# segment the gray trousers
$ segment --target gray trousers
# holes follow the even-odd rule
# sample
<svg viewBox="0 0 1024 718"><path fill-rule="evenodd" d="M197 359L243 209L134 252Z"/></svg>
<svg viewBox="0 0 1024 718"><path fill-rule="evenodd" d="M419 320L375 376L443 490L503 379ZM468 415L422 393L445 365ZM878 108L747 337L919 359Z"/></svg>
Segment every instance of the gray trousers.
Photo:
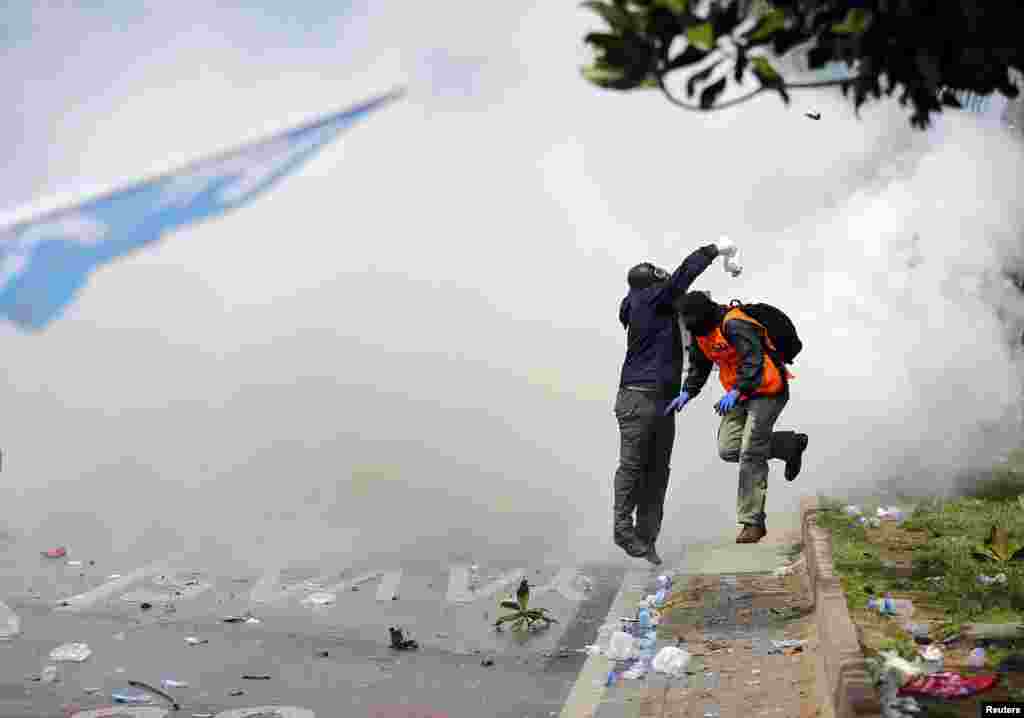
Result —
<svg viewBox="0 0 1024 718"><path fill-rule="evenodd" d="M720 457L726 462L739 463L739 479L737 501L737 523L765 526L765 507L769 459L787 460L793 457L797 448L797 433L790 431L774 432L775 424L781 412L788 402L789 396L788 390L781 395L751 398L745 405L735 407L722 418L718 434L718 449Z"/></svg>
<svg viewBox="0 0 1024 718"><path fill-rule="evenodd" d="M615 543L633 557L642 557L659 537L669 475L671 454L675 436L675 412L666 417L663 413L671 399L633 390L619 389L614 411L620 428L620 458L614 481L613 535ZM636 510L636 524L632 516Z"/></svg>

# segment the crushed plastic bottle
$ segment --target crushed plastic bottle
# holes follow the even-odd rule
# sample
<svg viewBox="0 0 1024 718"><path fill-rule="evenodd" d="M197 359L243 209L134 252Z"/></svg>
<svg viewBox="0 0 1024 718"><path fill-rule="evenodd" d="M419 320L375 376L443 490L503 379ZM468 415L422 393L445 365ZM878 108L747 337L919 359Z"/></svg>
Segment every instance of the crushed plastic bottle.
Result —
<svg viewBox="0 0 1024 718"><path fill-rule="evenodd" d="M969 668L977 670L983 669L985 667L986 659L986 653L984 647L977 647L971 651L968 658L968 664Z"/></svg>
<svg viewBox="0 0 1024 718"><path fill-rule="evenodd" d="M49 655L50 659L56 662L83 662L93 653L86 643L68 643L57 647L51 651Z"/></svg>

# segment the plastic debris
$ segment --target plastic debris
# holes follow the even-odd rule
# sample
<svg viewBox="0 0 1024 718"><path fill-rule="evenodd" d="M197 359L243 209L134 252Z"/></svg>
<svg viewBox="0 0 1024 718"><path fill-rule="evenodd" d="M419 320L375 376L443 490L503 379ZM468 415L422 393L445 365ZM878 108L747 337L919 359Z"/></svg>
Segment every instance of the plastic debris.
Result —
<svg viewBox="0 0 1024 718"><path fill-rule="evenodd" d="M391 642L391 648L395 650L413 650L418 648L418 644L415 640L405 639L403 635L403 631L399 628L391 627L389 630Z"/></svg>
<svg viewBox="0 0 1024 718"><path fill-rule="evenodd" d="M898 695L920 695L948 699L969 697L990 690L998 681L998 675L988 675L967 677L951 672L940 672L914 678L899 689Z"/></svg>
<svg viewBox="0 0 1024 718"><path fill-rule="evenodd" d="M241 616L229 616L222 619L223 623L238 624L242 623L249 624L258 624L262 621L250 614L246 614Z"/></svg>
<svg viewBox="0 0 1024 718"><path fill-rule="evenodd" d="M132 688L119 689L112 692L111 696L114 702L128 704L143 704L152 702L152 697L144 691Z"/></svg>
<svg viewBox="0 0 1024 718"><path fill-rule="evenodd" d="M140 603L140 609L144 611L147 611L153 608L152 604L148 602L144 602Z"/></svg>
<svg viewBox="0 0 1024 718"><path fill-rule="evenodd" d="M920 652L924 662L925 670L931 673L936 673L941 672L944 664L944 652L942 648L939 644L930 644Z"/></svg>
<svg viewBox="0 0 1024 718"><path fill-rule="evenodd" d="M143 690L160 697L168 701L176 711L180 710L180 706L174 698L174 697L163 691L152 686L144 682L131 680L127 682L130 687Z"/></svg>
<svg viewBox="0 0 1024 718"><path fill-rule="evenodd" d="M844 513L849 516L859 516L863 513L860 507L855 505L847 505L844 509Z"/></svg>
<svg viewBox="0 0 1024 718"><path fill-rule="evenodd" d="M161 679L161 685L165 688L184 688L190 686L187 682L170 679Z"/></svg>
<svg viewBox="0 0 1024 718"><path fill-rule="evenodd" d="M84 563L80 560L70 560L66 562L69 567L81 567Z"/></svg>
<svg viewBox="0 0 1024 718"><path fill-rule="evenodd" d="M614 660L627 660L636 656L635 638L626 632L618 631L611 635L610 644L606 654L609 659Z"/></svg>
<svg viewBox="0 0 1024 718"><path fill-rule="evenodd" d="M469 588L474 591L480 586L480 579L479 568L476 564L472 564L469 570Z"/></svg>
<svg viewBox="0 0 1024 718"><path fill-rule="evenodd" d="M772 646L768 654L781 654L788 650L795 650L802 651L806 643L804 640L787 639L783 640L772 640L771 643Z"/></svg>
<svg viewBox="0 0 1024 718"><path fill-rule="evenodd" d="M319 606L326 606L335 603L337 597L335 594L324 592L318 592L312 594L306 598L303 602Z"/></svg>
<svg viewBox="0 0 1024 718"><path fill-rule="evenodd" d="M883 658L884 662L882 667L883 673L890 677L894 685L901 686L905 684L912 679L921 676L923 672L922 667L918 664L912 663L903 658L897 653L893 651L887 651L880 654Z"/></svg>
<svg viewBox="0 0 1024 718"><path fill-rule="evenodd" d="M83 662L93 653L86 643L68 643L57 647L50 652L49 656L51 660L58 662Z"/></svg>
<svg viewBox="0 0 1024 718"><path fill-rule="evenodd" d="M968 659L968 666L972 669L980 669L984 667L986 662L986 653L985 649L981 647L977 647L970 652Z"/></svg>
<svg viewBox="0 0 1024 718"><path fill-rule="evenodd" d="M911 617L914 612L914 607L912 601L908 599L893 599L890 594L886 594L882 599L877 598L869 599L866 607L870 610L877 610L881 615L900 616L907 618Z"/></svg>
<svg viewBox="0 0 1024 718"><path fill-rule="evenodd" d="M40 681L44 683L56 683L59 679L57 666L50 665L45 667L41 672L40 677Z"/></svg>
<svg viewBox="0 0 1024 718"><path fill-rule="evenodd" d="M0 601L0 640L9 640L20 634L21 630L20 618L2 601Z"/></svg>
<svg viewBox="0 0 1024 718"><path fill-rule="evenodd" d="M494 665L494 661L493 659L488 657L489 658L485 658L481 661L481 665L485 667L490 667Z"/></svg>
<svg viewBox="0 0 1024 718"><path fill-rule="evenodd" d="M1006 573L1000 573L995 576L979 575L977 578L978 583L985 585L1005 585L1007 581Z"/></svg>
<svg viewBox="0 0 1024 718"><path fill-rule="evenodd" d="M61 546L43 552L43 556L54 559L66 557L67 551L65 547Z"/></svg>
<svg viewBox="0 0 1024 718"><path fill-rule="evenodd" d="M609 687L613 686L616 680L616 672L613 670L608 672L608 674L604 683L605 687Z"/></svg>
<svg viewBox="0 0 1024 718"><path fill-rule="evenodd" d="M240 689L236 689L229 691L228 695L232 697L236 697L244 695L244 691Z"/></svg>
<svg viewBox="0 0 1024 718"><path fill-rule="evenodd" d="M668 675L672 677L681 677L685 675L686 669L691 659L691 655L685 650L681 648L668 646L661 649L653 659L653 668L656 672Z"/></svg>
<svg viewBox="0 0 1024 718"><path fill-rule="evenodd" d="M184 638L185 644L192 645L192 646L205 644L210 643L208 639L191 636Z"/></svg>

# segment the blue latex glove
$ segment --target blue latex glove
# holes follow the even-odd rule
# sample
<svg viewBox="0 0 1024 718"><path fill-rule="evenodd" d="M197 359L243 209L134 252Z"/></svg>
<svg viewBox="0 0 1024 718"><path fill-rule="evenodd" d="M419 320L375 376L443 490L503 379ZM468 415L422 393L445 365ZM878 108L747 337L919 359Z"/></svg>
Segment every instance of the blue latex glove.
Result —
<svg viewBox="0 0 1024 718"><path fill-rule="evenodd" d="M672 413L681 410L690 401L690 397L688 393L684 391L677 397L670 402L664 413L665 417Z"/></svg>
<svg viewBox="0 0 1024 718"><path fill-rule="evenodd" d="M721 399L715 405L715 412L721 416L726 414L736 406L739 400L739 392L735 389L730 391Z"/></svg>

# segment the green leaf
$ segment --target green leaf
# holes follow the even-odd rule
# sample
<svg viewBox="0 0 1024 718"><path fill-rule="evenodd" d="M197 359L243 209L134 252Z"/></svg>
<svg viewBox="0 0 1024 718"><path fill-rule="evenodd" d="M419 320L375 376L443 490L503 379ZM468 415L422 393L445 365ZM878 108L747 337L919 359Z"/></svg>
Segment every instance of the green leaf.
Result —
<svg viewBox="0 0 1024 718"><path fill-rule="evenodd" d="M629 13L622 8L604 3L597 0L590 0L581 4L581 7L589 9L601 16L608 24L612 29L619 32L633 29L633 20Z"/></svg>
<svg viewBox="0 0 1024 718"><path fill-rule="evenodd" d="M581 73L584 78L595 85L606 88L611 87L622 82L625 78L625 73L623 70L614 68L599 68L595 66L587 67L581 69Z"/></svg>
<svg viewBox="0 0 1024 718"><path fill-rule="evenodd" d="M707 79L713 71L722 61L718 61L690 77L687 82L687 96L692 97L694 93L696 84Z"/></svg>
<svg viewBox="0 0 1024 718"><path fill-rule="evenodd" d="M516 613L514 614L508 614L499 618L494 625L499 626L509 621L515 620L520 618L520 614Z"/></svg>
<svg viewBox="0 0 1024 718"><path fill-rule="evenodd" d="M710 22L705 23L687 28L686 33L688 42L692 45L702 50L709 51L713 48L715 39L712 26Z"/></svg>
<svg viewBox="0 0 1024 718"><path fill-rule="evenodd" d="M700 105L702 109L708 109L712 107L720 94L725 89L726 83L726 78L722 77L716 82L706 88L701 92L700 99Z"/></svg>
<svg viewBox="0 0 1024 718"><path fill-rule="evenodd" d="M654 0L654 4L655 6L664 8L672 12L680 15L686 12L688 8L689 0Z"/></svg>
<svg viewBox="0 0 1024 718"><path fill-rule="evenodd" d="M860 34L866 29L871 19L871 15L868 10L861 8L851 8L848 12L846 17L843 23L832 24L831 32L837 34Z"/></svg>
<svg viewBox="0 0 1024 718"><path fill-rule="evenodd" d="M747 40L756 41L765 40L775 32L785 27L785 12L779 9L773 8L759 19L759 21L747 36Z"/></svg>
<svg viewBox="0 0 1024 718"><path fill-rule="evenodd" d="M752 59L752 64L754 72L762 83L767 86L773 86L782 80L778 73L764 57L757 57Z"/></svg>
<svg viewBox="0 0 1024 718"><path fill-rule="evenodd" d="M521 608L518 603L514 601L508 600L504 600L506 601L501 601L500 606L503 608L511 609L517 611Z"/></svg>

